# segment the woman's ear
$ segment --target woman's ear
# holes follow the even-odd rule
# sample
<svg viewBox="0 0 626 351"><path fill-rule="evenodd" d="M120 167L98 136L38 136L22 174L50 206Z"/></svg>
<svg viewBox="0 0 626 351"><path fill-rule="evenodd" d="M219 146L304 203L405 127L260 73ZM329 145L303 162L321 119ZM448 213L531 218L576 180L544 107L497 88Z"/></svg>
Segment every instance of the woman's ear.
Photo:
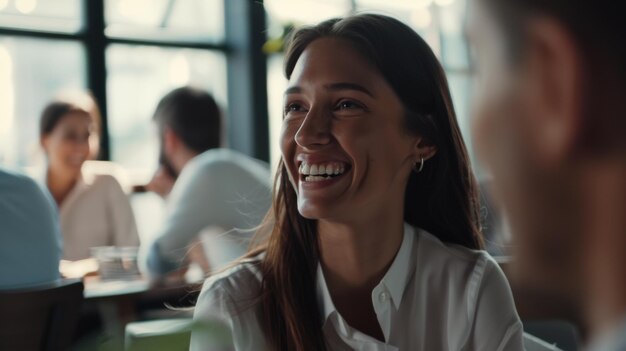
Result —
<svg viewBox="0 0 626 351"><path fill-rule="evenodd" d="M423 137L419 137L415 143L414 152L414 159L419 162L422 158L425 161L429 159L435 155L437 151L437 147L427 141Z"/></svg>

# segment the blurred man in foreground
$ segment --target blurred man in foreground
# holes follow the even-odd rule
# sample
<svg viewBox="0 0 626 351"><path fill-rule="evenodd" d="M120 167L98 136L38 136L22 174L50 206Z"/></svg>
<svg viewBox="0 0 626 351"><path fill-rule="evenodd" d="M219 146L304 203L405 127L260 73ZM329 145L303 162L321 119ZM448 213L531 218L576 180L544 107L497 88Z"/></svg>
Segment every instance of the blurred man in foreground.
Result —
<svg viewBox="0 0 626 351"><path fill-rule="evenodd" d="M245 253L252 232L245 232L260 223L271 202L271 176L267 164L232 150L221 148L222 121L219 109L212 96L202 90L190 87L182 87L169 92L158 104L154 117L159 129L161 144L160 167L151 185L155 191L168 197L167 212L164 227L150 247L146 266L153 278L159 278L184 266L191 256L198 256L198 248L202 249L202 245L194 245L200 233L209 227L214 229L204 240L216 257L207 257L212 269ZM209 266L205 264L204 269L208 270Z"/></svg>
<svg viewBox="0 0 626 351"><path fill-rule="evenodd" d="M524 0L472 0L467 31L475 50L479 81L474 122L474 134L480 156L493 176L496 195L504 204L512 228L517 259L514 269L515 283L552 302L552 313L577 321L589 346L594 350L626 350L626 35L626 22L623 16L623 3L618 1Z"/></svg>

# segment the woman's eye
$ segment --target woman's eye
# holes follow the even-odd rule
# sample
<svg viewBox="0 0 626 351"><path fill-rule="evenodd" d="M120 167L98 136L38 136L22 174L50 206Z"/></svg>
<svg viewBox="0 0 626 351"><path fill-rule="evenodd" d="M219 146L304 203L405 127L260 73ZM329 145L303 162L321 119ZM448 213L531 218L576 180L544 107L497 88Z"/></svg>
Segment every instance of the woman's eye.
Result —
<svg viewBox="0 0 626 351"><path fill-rule="evenodd" d="M360 109L364 108L359 104L355 102L348 100L344 100L340 102L339 103L336 108L338 110L351 110Z"/></svg>
<svg viewBox="0 0 626 351"><path fill-rule="evenodd" d="M78 135L77 134L72 132L68 132L68 133L63 134L63 139L70 141L73 141L78 139Z"/></svg>
<svg viewBox="0 0 626 351"><path fill-rule="evenodd" d="M285 106L285 112L286 114L292 112L300 112L304 110L302 106L300 104L294 103L292 103Z"/></svg>
<svg viewBox="0 0 626 351"><path fill-rule="evenodd" d="M63 139L67 141L74 142L86 142L89 140L90 134L88 133L84 133L68 132L63 135Z"/></svg>

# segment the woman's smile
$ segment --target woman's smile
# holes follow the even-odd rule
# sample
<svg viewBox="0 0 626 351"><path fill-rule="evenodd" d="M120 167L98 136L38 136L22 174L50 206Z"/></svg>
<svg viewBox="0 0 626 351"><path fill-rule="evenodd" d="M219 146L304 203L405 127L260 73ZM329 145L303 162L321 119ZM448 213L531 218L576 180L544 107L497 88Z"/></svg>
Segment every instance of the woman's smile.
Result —
<svg viewBox="0 0 626 351"><path fill-rule="evenodd" d="M299 181L299 190L301 191L320 190L342 182L344 180L349 180L349 174L352 166L348 163L339 161L333 161L313 163L311 162L303 161L298 165Z"/></svg>

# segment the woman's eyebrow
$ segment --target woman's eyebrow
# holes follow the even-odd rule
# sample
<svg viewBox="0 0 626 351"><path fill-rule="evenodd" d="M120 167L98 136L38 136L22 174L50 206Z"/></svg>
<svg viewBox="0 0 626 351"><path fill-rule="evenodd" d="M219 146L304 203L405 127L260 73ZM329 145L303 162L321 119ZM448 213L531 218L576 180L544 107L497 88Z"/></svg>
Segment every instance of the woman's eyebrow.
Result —
<svg viewBox="0 0 626 351"><path fill-rule="evenodd" d="M373 98L374 96L372 92L365 87L355 83L342 82L338 83L335 83L327 85L325 85L325 88L329 90L335 91L348 90L353 90L361 92L366 94Z"/></svg>
<svg viewBox="0 0 626 351"><path fill-rule="evenodd" d="M368 89L360 84L343 82L328 84L324 86L327 90L335 91L348 90L353 90L361 92L366 94L370 96L370 97L374 97L374 94ZM297 94L302 93L303 89L299 86L294 86L286 89L284 95Z"/></svg>
<svg viewBox="0 0 626 351"><path fill-rule="evenodd" d="M293 86L295 87L290 87L286 89L284 95L296 94L301 93L303 89L302 88L298 86Z"/></svg>

